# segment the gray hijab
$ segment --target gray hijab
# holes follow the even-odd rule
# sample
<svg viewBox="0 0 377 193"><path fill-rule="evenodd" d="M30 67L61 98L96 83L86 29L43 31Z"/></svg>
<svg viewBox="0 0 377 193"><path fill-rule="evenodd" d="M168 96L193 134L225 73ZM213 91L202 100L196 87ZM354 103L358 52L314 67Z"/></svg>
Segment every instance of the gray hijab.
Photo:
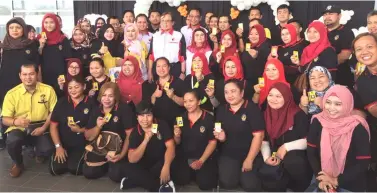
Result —
<svg viewBox="0 0 377 193"><path fill-rule="evenodd" d="M7 50L16 49L22 49L29 45L33 42L32 40L28 39L28 31L27 26L25 22L22 18L18 17L15 17L13 18L7 22L6 26L6 30L7 32L5 37L2 43L0 43L0 48ZM23 34L20 38L16 39L12 38L9 33L9 26L14 23L20 24L23 29Z"/></svg>

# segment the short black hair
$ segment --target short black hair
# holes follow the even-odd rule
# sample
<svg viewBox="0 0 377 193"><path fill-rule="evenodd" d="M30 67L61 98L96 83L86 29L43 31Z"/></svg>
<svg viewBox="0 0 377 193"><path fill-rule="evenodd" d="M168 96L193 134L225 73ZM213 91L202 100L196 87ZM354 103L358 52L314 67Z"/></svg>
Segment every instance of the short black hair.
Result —
<svg viewBox="0 0 377 193"><path fill-rule="evenodd" d="M132 14L135 18L134 12L131 10L124 10L123 12L123 16L122 14L123 18L125 14L128 13L132 13Z"/></svg>
<svg viewBox="0 0 377 193"><path fill-rule="evenodd" d="M142 13L140 14L138 14L135 19L136 22L138 19L138 18L143 17L145 17L148 23L148 16Z"/></svg>
<svg viewBox="0 0 377 193"><path fill-rule="evenodd" d="M26 64L22 64L20 68L20 74L22 70L22 68L28 68L33 67L36 73L39 73L39 69L38 65L30 63L24 63Z"/></svg>
<svg viewBox="0 0 377 193"><path fill-rule="evenodd" d="M259 24L261 24L261 20L257 18L253 18L253 19L249 21L249 23L254 21L258 21Z"/></svg>
<svg viewBox="0 0 377 193"><path fill-rule="evenodd" d="M170 64L169 60L165 57L160 57L155 60L157 66L157 62L161 60L164 60L170 68Z"/></svg>
<svg viewBox="0 0 377 193"><path fill-rule="evenodd" d="M279 6L278 5L277 11L279 11L281 9L288 9L288 12L291 13L292 13L290 6L286 5L287 4L283 4Z"/></svg>
<svg viewBox="0 0 377 193"><path fill-rule="evenodd" d="M69 83L73 81L77 82L78 83L79 83L84 86L86 84L85 80L82 76L78 75L71 77L71 79L67 82Z"/></svg>
<svg viewBox="0 0 377 193"><path fill-rule="evenodd" d="M354 53L355 51L355 45L356 41L357 41L363 37L369 36L373 38L376 44L377 44L377 36L373 34L368 32L363 32L365 33L362 33L355 37L355 38L352 42L352 48Z"/></svg>
<svg viewBox="0 0 377 193"><path fill-rule="evenodd" d="M120 21L118 17L116 16L111 16L107 18L106 23L109 24L110 24L110 20L113 19L118 19L116 20Z"/></svg>
<svg viewBox="0 0 377 193"><path fill-rule="evenodd" d="M232 79L227 80L224 85L224 86L228 84L233 83L241 90L239 91L243 91L244 89L244 85L243 81L236 79L232 78Z"/></svg>
<svg viewBox="0 0 377 193"><path fill-rule="evenodd" d="M190 89L185 92L183 96L184 96L189 93L194 95L195 98L200 101L202 97L199 93L198 90L199 89L193 88L195 89Z"/></svg>
<svg viewBox="0 0 377 193"><path fill-rule="evenodd" d="M138 104L136 105L135 110L137 115L148 114L152 113L153 115L153 105L151 103L144 100L143 100Z"/></svg>
<svg viewBox="0 0 377 193"><path fill-rule="evenodd" d="M218 18L218 16L214 14L215 15L210 16L209 19L210 20L215 17L216 18Z"/></svg>
<svg viewBox="0 0 377 193"><path fill-rule="evenodd" d="M202 15L202 13L201 9L197 7L194 7L190 9L188 13L189 13L194 10L198 11L200 16Z"/></svg>
<svg viewBox="0 0 377 193"><path fill-rule="evenodd" d="M368 13L367 18L369 18L369 17L377 15L377 10L372 10L372 11Z"/></svg>
<svg viewBox="0 0 377 193"><path fill-rule="evenodd" d="M27 25L27 31L29 32L33 31L36 32L36 29L31 25Z"/></svg>
<svg viewBox="0 0 377 193"><path fill-rule="evenodd" d="M253 10L258 10L260 14L260 15L264 15L263 14L260 9L260 8L256 6L252 6L250 9L249 14L250 16L250 12Z"/></svg>
<svg viewBox="0 0 377 193"><path fill-rule="evenodd" d="M103 59L98 57L93 58L90 62L89 65L89 67L92 62L98 62L102 67L106 67L105 66Z"/></svg>
<svg viewBox="0 0 377 193"><path fill-rule="evenodd" d="M296 23L301 27L303 27L303 24L300 20L296 19L290 19L288 22L288 24L292 23Z"/></svg>
<svg viewBox="0 0 377 193"><path fill-rule="evenodd" d="M149 15L150 18L151 13L155 12L159 14L160 16L161 14L161 12L155 9L151 9L153 10L150 10Z"/></svg>
<svg viewBox="0 0 377 193"><path fill-rule="evenodd" d="M225 17L228 18L228 23L231 23L232 20L230 16L228 15L221 15L220 17L219 15L219 20L221 17Z"/></svg>

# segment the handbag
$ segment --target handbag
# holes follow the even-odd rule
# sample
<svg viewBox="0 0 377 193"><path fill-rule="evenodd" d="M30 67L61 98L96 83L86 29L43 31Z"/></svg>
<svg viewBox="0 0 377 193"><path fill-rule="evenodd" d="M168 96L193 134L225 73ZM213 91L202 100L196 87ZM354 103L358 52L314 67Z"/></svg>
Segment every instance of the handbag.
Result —
<svg viewBox="0 0 377 193"><path fill-rule="evenodd" d="M294 85L298 90L298 91L302 93L304 89L307 89L308 85L308 79L307 74L310 67L312 63L313 62L310 62L307 67L305 71L300 75L299 75L297 79L295 80Z"/></svg>

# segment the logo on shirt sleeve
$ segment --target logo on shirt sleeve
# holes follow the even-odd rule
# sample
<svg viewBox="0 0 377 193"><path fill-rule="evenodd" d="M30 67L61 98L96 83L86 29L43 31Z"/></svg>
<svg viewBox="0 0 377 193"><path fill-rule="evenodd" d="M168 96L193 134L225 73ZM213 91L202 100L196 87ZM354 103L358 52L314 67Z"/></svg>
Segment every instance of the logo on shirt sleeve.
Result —
<svg viewBox="0 0 377 193"><path fill-rule="evenodd" d="M88 114L89 113L89 109L87 108L84 109L84 114Z"/></svg>
<svg viewBox="0 0 377 193"><path fill-rule="evenodd" d="M334 38L334 40L338 40L339 39L339 35L336 35Z"/></svg>
<svg viewBox="0 0 377 193"><path fill-rule="evenodd" d="M114 116L113 121L114 123L118 122L119 119L118 116Z"/></svg>
<svg viewBox="0 0 377 193"><path fill-rule="evenodd" d="M25 54L30 54L32 52L28 49L24 51L27 53Z"/></svg>
<svg viewBox="0 0 377 193"><path fill-rule="evenodd" d="M64 48L63 47L62 45L59 45L59 49L60 51Z"/></svg>

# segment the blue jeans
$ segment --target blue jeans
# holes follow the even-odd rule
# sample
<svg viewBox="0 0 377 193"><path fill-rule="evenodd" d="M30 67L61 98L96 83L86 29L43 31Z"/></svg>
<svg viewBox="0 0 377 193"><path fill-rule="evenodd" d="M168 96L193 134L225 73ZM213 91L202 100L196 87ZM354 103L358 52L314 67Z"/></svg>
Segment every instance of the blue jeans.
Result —
<svg viewBox="0 0 377 193"><path fill-rule="evenodd" d="M318 185L318 181L316 180L315 176L313 176L310 186L304 191L307 192L324 192L323 190L319 189ZM338 188L337 187L336 192L351 192L345 189L339 188Z"/></svg>

